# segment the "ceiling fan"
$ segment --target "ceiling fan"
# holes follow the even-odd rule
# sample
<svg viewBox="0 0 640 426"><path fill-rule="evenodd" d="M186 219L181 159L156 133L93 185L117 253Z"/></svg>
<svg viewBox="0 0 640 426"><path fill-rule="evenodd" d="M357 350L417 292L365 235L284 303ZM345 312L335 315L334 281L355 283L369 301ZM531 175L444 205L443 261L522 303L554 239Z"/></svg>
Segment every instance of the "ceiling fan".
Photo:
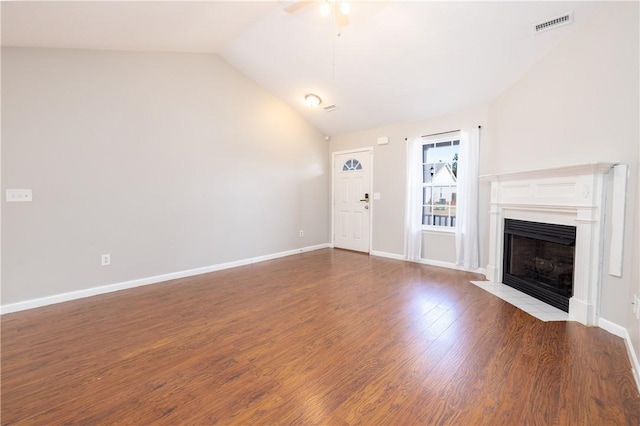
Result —
<svg viewBox="0 0 640 426"><path fill-rule="evenodd" d="M284 11L292 14L307 6L314 5L321 5L320 13L324 16L329 16L333 14L337 27L341 28L349 24L348 14L350 7L346 0L300 0L284 8Z"/></svg>

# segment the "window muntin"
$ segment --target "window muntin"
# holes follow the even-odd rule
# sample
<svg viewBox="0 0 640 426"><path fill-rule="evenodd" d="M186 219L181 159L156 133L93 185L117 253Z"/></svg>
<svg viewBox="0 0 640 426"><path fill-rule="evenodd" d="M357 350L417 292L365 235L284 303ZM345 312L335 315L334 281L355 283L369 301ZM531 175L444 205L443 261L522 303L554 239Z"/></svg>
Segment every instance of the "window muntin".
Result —
<svg viewBox="0 0 640 426"><path fill-rule="evenodd" d="M359 160L355 159L348 159L343 165L342 170L343 172L354 171L362 170L363 169L362 165Z"/></svg>
<svg viewBox="0 0 640 426"><path fill-rule="evenodd" d="M459 138L450 138L450 139L425 142L422 147L422 166L423 170L422 177L423 182L422 217L423 226L445 229L455 227L456 223L457 188L457 176L459 145Z"/></svg>

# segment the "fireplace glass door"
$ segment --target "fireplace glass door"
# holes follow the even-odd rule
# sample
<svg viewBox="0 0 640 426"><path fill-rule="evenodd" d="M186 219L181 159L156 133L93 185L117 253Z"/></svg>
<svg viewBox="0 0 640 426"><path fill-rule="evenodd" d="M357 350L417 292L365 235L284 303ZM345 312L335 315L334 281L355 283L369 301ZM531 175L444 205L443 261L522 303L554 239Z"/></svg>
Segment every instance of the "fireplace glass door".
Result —
<svg viewBox="0 0 640 426"><path fill-rule="evenodd" d="M504 283L563 310L568 312L568 300L573 294L574 261L575 255L575 227L522 221L509 220L505 222L505 242L503 279Z"/></svg>

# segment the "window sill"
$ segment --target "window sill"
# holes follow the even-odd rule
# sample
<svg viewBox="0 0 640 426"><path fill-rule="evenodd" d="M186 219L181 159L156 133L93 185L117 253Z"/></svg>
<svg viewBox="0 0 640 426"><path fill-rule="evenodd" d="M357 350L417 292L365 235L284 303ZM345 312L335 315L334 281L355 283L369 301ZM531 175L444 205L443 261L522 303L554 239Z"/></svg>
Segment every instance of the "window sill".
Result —
<svg viewBox="0 0 640 426"><path fill-rule="evenodd" d="M455 234L456 228L454 227L449 227L427 226L423 226L422 228L422 232L442 233L447 234Z"/></svg>

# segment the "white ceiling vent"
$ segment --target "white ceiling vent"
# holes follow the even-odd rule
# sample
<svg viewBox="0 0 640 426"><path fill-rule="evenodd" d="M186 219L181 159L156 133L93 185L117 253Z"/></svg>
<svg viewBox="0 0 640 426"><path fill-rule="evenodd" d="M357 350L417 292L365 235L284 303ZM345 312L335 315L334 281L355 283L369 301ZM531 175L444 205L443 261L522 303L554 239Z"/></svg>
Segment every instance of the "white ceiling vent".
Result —
<svg viewBox="0 0 640 426"><path fill-rule="evenodd" d="M323 108L325 110L323 111L329 112L333 111L337 109L337 107L334 103L333 105L330 105Z"/></svg>
<svg viewBox="0 0 640 426"><path fill-rule="evenodd" d="M573 23L573 12L569 12L564 14L547 20L534 25L534 33L538 33L557 28L566 25Z"/></svg>

